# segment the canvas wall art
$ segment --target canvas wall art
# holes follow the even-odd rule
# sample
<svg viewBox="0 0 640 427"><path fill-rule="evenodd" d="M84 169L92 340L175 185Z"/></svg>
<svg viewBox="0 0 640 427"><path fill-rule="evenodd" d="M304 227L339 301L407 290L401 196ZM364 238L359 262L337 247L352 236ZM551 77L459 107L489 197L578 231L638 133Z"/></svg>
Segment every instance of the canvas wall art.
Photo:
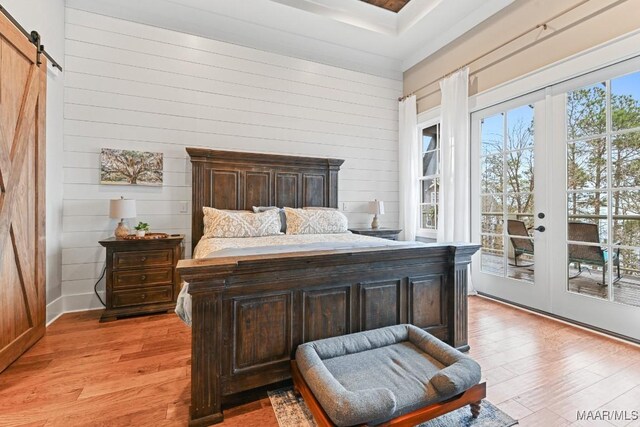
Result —
<svg viewBox="0 0 640 427"><path fill-rule="evenodd" d="M128 185L162 186L163 182L163 154L159 153L128 150L108 149L104 147L101 151L100 161L101 165L101 175L100 180L101 184Z"/></svg>

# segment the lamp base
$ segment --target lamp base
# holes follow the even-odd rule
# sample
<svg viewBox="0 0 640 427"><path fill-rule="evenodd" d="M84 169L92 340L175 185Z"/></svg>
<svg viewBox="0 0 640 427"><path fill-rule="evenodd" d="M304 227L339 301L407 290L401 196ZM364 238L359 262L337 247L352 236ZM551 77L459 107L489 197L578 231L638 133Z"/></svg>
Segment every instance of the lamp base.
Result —
<svg viewBox="0 0 640 427"><path fill-rule="evenodd" d="M118 225L114 231L114 233L115 237L121 239L125 237L129 234L130 231L128 227L122 219L118 224Z"/></svg>
<svg viewBox="0 0 640 427"><path fill-rule="evenodd" d="M379 227L379 223L377 214L375 214L371 224L371 228L374 229L378 229Z"/></svg>

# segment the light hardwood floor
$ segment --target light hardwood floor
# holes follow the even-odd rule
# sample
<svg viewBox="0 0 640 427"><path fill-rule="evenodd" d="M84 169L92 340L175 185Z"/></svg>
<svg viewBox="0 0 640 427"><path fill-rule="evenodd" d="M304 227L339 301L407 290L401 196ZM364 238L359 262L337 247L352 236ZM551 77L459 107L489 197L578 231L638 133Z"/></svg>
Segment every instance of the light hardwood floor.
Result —
<svg viewBox="0 0 640 427"><path fill-rule="evenodd" d="M98 323L100 311L64 315L48 328L46 336L0 376L0 426L184 426L188 415L190 354L189 329L173 314L142 317L103 324ZM611 425L607 423L588 424L576 422L576 410L638 410L640 399L640 348L478 297L471 297L470 302L470 354L481 363L488 386L488 399L519 420L522 426ZM268 400L263 398L225 410L224 426L263 427L278 426ZM640 425L621 421L613 425Z"/></svg>

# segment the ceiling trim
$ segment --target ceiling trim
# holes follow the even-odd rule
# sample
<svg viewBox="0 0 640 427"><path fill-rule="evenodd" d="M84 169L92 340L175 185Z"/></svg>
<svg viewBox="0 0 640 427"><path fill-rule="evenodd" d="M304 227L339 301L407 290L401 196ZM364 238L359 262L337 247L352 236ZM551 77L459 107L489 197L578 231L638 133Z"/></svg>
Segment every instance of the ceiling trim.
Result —
<svg viewBox="0 0 640 427"><path fill-rule="evenodd" d="M202 0L66 0L67 7L95 13L292 57L401 81L403 72L423 59L446 45L515 0L412 0L397 13L357 0L246 0L229 2Z"/></svg>

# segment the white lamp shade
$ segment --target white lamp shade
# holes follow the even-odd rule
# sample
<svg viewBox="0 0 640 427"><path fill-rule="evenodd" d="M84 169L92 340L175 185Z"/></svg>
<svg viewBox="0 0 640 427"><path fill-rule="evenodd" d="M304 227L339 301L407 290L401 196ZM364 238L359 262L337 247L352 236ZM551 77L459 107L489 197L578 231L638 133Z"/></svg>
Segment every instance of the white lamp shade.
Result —
<svg viewBox="0 0 640 427"><path fill-rule="evenodd" d="M376 200L369 202L369 213L374 214L378 214L380 215L385 214L384 205L385 204L381 201Z"/></svg>
<svg viewBox="0 0 640 427"><path fill-rule="evenodd" d="M110 218L122 219L127 218L134 218L137 216L136 207L136 201L132 199L115 199L110 201Z"/></svg>

